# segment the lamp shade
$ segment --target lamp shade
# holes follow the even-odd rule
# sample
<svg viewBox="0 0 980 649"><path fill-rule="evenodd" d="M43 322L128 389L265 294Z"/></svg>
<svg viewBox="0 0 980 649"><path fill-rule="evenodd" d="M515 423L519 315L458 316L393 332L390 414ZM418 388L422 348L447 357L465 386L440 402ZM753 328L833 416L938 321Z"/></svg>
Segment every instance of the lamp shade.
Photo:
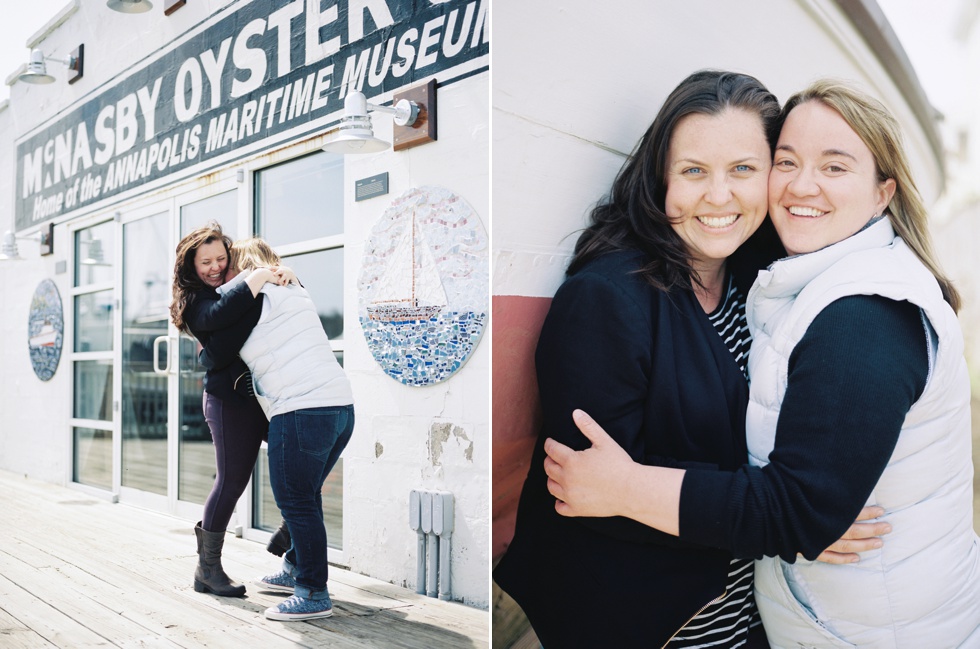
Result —
<svg viewBox="0 0 980 649"><path fill-rule="evenodd" d="M321 149L328 152L342 154L371 153L380 152L390 147L389 143L374 137L371 119L368 114L367 102L364 94L358 91L351 91L345 99L345 112L335 132Z"/></svg>
<svg viewBox="0 0 980 649"><path fill-rule="evenodd" d="M367 134L350 132L345 134L341 132L330 138L321 149L327 152L342 154L373 153L382 151L390 147L389 143L383 140L373 137L373 133L369 132Z"/></svg>
<svg viewBox="0 0 980 649"><path fill-rule="evenodd" d="M14 231L6 231L3 236L2 246L0 244L0 260L18 260L22 259L19 254L16 243L16 237Z"/></svg>
<svg viewBox="0 0 980 649"><path fill-rule="evenodd" d="M130 14L147 12L151 10L153 5L149 0L107 0L107 7L118 12Z"/></svg>
<svg viewBox="0 0 980 649"><path fill-rule="evenodd" d="M27 70L18 77L20 81L35 84L49 84L54 82L55 78L51 75L47 74L44 53L39 49L34 49L31 53L30 61L27 66Z"/></svg>

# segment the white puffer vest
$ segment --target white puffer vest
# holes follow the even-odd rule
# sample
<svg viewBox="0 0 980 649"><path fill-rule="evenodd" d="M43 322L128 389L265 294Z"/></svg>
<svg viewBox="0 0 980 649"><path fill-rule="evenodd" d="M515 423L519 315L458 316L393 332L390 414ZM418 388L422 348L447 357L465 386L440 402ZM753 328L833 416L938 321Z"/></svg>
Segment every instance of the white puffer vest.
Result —
<svg viewBox="0 0 980 649"><path fill-rule="evenodd" d="M346 375L335 357L314 305L306 289L296 285L284 287L266 283L261 290L264 295L261 317L240 352L240 356L250 368L256 393L268 417L308 408L351 405L353 401L352 391ZM244 278L243 273L220 289L226 290Z"/></svg>
<svg viewBox="0 0 980 649"><path fill-rule="evenodd" d="M898 649L980 647L980 543L973 529L970 393L960 325L931 274L893 230L887 217L841 242L818 251L778 261L760 274L747 299L747 319L754 339L750 360L751 392L747 416L747 437L751 464L764 467L774 446L777 418L787 384L788 358L815 317L834 300L850 295L878 295L917 304L924 318L923 343L929 346L929 372L925 390L906 416L895 450L867 503L882 506L893 529L880 550L865 552L857 564L835 565L798 559L794 565L772 557L756 562L755 587L758 604L771 646L793 648L860 647Z"/></svg>

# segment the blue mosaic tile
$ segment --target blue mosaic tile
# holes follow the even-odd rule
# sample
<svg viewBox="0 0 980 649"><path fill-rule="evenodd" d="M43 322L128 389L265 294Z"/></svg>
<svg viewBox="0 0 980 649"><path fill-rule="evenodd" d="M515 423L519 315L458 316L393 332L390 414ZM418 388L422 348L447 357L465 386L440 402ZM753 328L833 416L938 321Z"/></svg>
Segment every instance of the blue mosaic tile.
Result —
<svg viewBox="0 0 980 649"><path fill-rule="evenodd" d="M462 367L482 337L489 310L489 243L482 223L465 201L446 189L435 187L422 187L409 190L394 200L374 226L366 247L359 284L359 320L372 355L389 376L407 385L422 386L445 380Z"/></svg>

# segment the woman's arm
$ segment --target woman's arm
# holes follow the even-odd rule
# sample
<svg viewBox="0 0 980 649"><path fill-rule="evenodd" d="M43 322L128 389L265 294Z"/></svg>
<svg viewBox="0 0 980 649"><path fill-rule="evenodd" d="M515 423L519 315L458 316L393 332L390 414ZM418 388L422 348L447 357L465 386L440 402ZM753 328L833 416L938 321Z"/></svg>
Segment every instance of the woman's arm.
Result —
<svg viewBox="0 0 980 649"><path fill-rule="evenodd" d="M926 335L917 306L876 296L851 296L832 303L816 317L789 358L787 387L778 418L775 441L767 466L760 468L745 467L721 480L715 475L692 471L685 477L680 504L681 535L692 540L719 537L738 556L778 556L792 562L798 553L812 560L846 531L870 496L891 457L908 412L924 391L929 366Z"/></svg>
<svg viewBox="0 0 980 649"><path fill-rule="evenodd" d="M798 552L813 560L849 527L871 493L891 455L906 414L924 389L928 366L925 337L916 306L872 296L855 296L834 302L817 317L789 359L788 386L779 418L774 449L765 468L744 467L735 472L689 470L681 476L656 467L625 467L620 455L614 468L602 447L591 456L583 452L580 464L559 457L560 473L549 464L551 480L565 490L552 493L566 501L565 515L598 515L599 510L632 518L702 544L729 549L737 556L777 555L792 561ZM613 481L601 490L614 493L629 489L629 498L618 498L616 506L594 494L586 497L585 465L589 459L602 460L608 465L588 468L594 485L600 473ZM549 454L557 449L549 443Z"/></svg>
<svg viewBox="0 0 980 649"><path fill-rule="evenodd" d="M256 299L252 305L238 321L228 327L212 332L203 345L199 355L199 362L205 369L213 371L224 368L232 363L239 357L239 353L261 316L262 301Z"/></svg>
<svg viewBox="0 0 980 649"><path fill-rule="evenodd" d="M577 409L573 415L577 426L592 443L591 447L583 451L576 451L551 439L546 441L545 469L548 476L548 490L557 498L556 511L564 516L585 517L626 516L674 535L678 534L678 508L685 470L641 465L633 461L611 437L586 413ZM821 553L816 559L828 563L843 564L859 561L858 553L880 547L882 543L879 537L891 531L891 525L882 521L864 523L860 521L877 519L886 513L879 507L865 507L844 535Z"/></svg>
<svg viewBox="0 0 980 649"><path fill-rule="evenodd" d="M291 283L299 284L297 277L290 267L283 266L266 268L258 268L251 271L245 281L251 290L253 297L256 297L266 283L276 284L280 286L285 286Z"/></svg>
<svg viewBox="0 0 980 649"><path fill-rule="evenodd" d="M298 283L292 270L284 265L274 268L261 268L250 271L243 281L225 292L217 300L197 299L189 308L188 327L194 332L213 332L234 325L247 311L252 306L262 288L267 282L285 286L291 282Z"/></svg>

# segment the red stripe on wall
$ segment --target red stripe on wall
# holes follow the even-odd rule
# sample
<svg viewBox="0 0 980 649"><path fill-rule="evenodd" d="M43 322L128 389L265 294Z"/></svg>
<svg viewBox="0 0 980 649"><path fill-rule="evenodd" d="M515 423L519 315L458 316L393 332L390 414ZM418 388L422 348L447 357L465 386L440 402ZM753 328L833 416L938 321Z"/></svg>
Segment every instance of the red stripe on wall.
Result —
<svg viewBox="0 0 980 649"><path fill-rule="evenodd" d="M492 473L492 556L496 558L504 553L513 536L518 499L528 470L531 454L541 423L541 415L534 361L534 354L542 324L550 306L551 298L518 296L494 295L492 299L492 450L493 454Z"/></svg>

